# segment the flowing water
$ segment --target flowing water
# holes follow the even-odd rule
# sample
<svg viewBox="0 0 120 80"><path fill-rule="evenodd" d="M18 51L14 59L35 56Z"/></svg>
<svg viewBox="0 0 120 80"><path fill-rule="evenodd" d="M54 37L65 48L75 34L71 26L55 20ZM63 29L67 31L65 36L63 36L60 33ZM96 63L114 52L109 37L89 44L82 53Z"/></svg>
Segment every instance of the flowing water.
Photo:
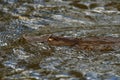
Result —
<svg viewBox="0 0 120 80"><path fill-rule="evenodd" d="M46 43L31 43L19 42L19 40L23 34L27 34L41 36L46 34L50 34L59 36L63 36L79 38L82 37L101 36L105 36L120 37L120 0L0 0L0 80L120 80L120 49L113 51L106 52L94 51L75 50L74 48L65 46L59 47L55 46L51 46Z"/></svg>

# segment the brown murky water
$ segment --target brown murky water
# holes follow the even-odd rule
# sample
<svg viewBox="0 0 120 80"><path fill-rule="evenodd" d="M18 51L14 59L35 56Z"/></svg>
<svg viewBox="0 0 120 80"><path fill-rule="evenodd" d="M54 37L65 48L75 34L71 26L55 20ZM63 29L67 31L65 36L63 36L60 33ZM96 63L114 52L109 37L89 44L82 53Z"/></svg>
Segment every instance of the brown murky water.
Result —
<svg viewBox="0 0 120 80"><path fill-rule="evenodd" d="M120 50L119 48L113 51L102 52L100 51L92 51L78 50L73 47L65 46L53 46L46 43L34 42L27 42L23 39L21 39L23 34L34 36L52 35L77 38L92 37L115 37L120 38L120 0L29 0L31 1L23 0L1 0L0 3L0 79L3 80L120 80ZM120 44L116 44L117 47Z"/></svg>

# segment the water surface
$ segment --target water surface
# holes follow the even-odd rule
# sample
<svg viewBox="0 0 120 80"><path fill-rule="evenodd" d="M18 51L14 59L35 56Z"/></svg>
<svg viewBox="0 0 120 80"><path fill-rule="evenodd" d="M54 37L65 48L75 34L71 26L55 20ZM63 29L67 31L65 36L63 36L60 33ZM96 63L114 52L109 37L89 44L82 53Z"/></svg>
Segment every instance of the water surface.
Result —
<svg viewBox="0 0 120 80"><path fill-rule="evenodd" d="M72 37L77 38L83 37L100 36L105 36L120 37L120 0L29 0L31 1L23 0L25 1L17 0L1 0L0 3L0 59L0 72L1 70L0 76L1 80L120 80L120 49L113 51L106 52L94 51L86 51L82 50L78 51L71 47L64 47L66 46L61 47L51 46L46 43L32 43L32 45L29 43L24 43L24 41L20 42L19 40L23 34L29 34L33 36L40 36L44 35L49 34L60 36Z"/></svg>

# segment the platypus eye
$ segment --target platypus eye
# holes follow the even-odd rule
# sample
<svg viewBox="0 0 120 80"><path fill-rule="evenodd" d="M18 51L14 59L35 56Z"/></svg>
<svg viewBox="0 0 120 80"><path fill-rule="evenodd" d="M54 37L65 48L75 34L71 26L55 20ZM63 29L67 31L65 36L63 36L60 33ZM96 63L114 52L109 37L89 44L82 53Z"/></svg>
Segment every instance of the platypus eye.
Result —
<svg viewBox="0 0 120 80"><path fill-rule="evenodd" d="M60 40L59 37L54 36L51 36L46 40L51 41L59 41Z"/></svg>
<svg viewBox="0 0 120 80"><path fill-rule="evenodd" d="M51 38L48 38L48 41L53 41L55 39Z"/></svg>

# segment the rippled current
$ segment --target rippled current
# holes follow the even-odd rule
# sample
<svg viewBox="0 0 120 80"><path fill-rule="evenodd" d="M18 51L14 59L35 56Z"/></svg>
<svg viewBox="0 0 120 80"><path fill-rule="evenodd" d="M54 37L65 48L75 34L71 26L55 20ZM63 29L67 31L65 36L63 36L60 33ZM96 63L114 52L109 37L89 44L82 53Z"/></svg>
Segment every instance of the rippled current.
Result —
<svg viewBox="0 0 120 80"><path fill-rule="evenodd" d="M0 0L0 80L120 80L120 49L113 51L104 52L96 51L91 51L77 50L71 47L62 46L62 47L55 46L51 46L46 43L29 43L19 42L19 39L25 34L41 36L43 35L50 34L60 36L64 36L78 38L82 37L101 36L105 36L120 37L120 0Z"/></svg>

